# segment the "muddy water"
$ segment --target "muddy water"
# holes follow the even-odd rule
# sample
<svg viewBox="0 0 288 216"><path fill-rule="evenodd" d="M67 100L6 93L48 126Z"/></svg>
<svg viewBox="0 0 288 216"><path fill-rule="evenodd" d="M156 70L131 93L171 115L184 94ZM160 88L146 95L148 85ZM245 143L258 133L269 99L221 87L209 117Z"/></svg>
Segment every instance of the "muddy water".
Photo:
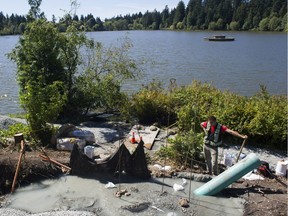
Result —
<svg viewBox="0 0 288 216"><path fill-rule="evenodd" d="M117 198L113 195L119 188L119 183L116 188L108 189L104 187L108 182L103 177L101 181L93 179L86 179L74 176L66 176L56 180L46 180L17 190L15 194L11 195L10 200L9 208L24 210L33 213L37 213L50 211L71 210L90 211L98 215L108 216L123 215L154 215L172 215L176 216L183 215L242 215L243 211L242 200L234 198L206 197L199 197L195 196L191 193L190 198L189 208L184 209L179 206L178 202L180 198L189 198L189 189L190 183L184 185L185 190L181 191L173 191L173 183L181 185L183 179L165 179L163 184L163 179L154 179L149 182L138 182L130 179L128 183L120 183L120 189L126 189L132 194L129 196L124 196ZM198 182L191 182L191 192L194 190L203 184Z"/></svg>

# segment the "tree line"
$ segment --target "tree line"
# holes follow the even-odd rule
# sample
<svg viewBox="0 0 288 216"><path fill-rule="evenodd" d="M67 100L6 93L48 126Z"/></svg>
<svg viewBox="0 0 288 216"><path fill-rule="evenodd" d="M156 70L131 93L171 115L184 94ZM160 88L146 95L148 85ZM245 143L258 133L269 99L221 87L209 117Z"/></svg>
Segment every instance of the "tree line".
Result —
<svg viewBox="0 0 288 216"><path fill-rule="evenodd" d="M182 30L249 30L272 31L287 31L287 0L190 0L186 6L181 0L176 7L171 9L166 6L161 12L156 10L124 15L117 16L103 21L98 17L91 14L78 16L78 15L67 14L57 21L54 15L52 17L52 22L58 26L60 32L65 32L72 21L77 26L78 30L93 31L135 30L157 30L161 29ZM0 34L4 35L11 34L23 34L26 26L29 21L29 16L13 14L9 16L0 12ZM44 12L40 15L45 17Z"/></svg>

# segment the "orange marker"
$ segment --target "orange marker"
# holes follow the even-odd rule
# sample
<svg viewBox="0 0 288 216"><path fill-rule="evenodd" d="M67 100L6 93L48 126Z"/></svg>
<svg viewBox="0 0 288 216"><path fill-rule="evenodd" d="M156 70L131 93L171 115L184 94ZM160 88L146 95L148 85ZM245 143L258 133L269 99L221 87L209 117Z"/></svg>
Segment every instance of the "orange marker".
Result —
<svg viewBox="0 0 288 216"><path fill-rule="evenodd" d="M132 134L131 143L136 143L135 135L133 131Z"/></svg>

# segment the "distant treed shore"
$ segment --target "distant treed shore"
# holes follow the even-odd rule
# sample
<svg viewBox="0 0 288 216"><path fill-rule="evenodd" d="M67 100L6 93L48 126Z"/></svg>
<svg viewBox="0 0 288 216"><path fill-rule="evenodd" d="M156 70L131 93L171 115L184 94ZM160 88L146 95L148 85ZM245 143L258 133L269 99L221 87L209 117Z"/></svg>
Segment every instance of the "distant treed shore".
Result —
<svg viewBox="0 0 288 216"><path fill-rule="evenodd" d="M161 29L184 30L248 30L271 31L287 31L287 0L223 0L189 0L187 7L182 0L179 2L176 8L169 9L167 5L161 12L156 10L152 11L146 11L143 15L141 12L134 14L130 14L123 16L118 16L102 21L97 15L89 14L85 16L71 15L67 15L56 21L54 14L51 21L56 24L61 32L65 32L68 26L73 22L78 26L79 30L82 29L86 31L104 31L127 30L157 30ZM21 34L25 31L26 25L29 20L26 15L12 14L9 16L0 11L0 35L6 35ZM45 11L43 15L45 16Z"/></svg>

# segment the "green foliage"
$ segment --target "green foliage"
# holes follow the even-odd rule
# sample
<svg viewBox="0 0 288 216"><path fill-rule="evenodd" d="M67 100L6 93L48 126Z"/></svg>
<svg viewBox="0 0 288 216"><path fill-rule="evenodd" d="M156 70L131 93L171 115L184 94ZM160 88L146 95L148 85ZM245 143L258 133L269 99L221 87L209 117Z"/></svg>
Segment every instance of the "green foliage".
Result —
<svg viewBox="0 0 288 216"><path fill-rule="evenodd" d="M225 125L229 128L237 131L243 134L247 134L252 142L260 143L266 146L281 148L285 148L287 140L287 119L288 115L287 106L287 96L273 96L269 95L265 88L261 85L261 91L256 95L250 98L245 97L226 91L224 92L217 89L210 84L194 81L191 85L183 87L176 88L169 94L162 89L147 88L143 89L133 97L132 113L142 120L149 120L149 122L159 121L164 122L168 122L168 115L177 119L177 124L180 130L184 132L188 132L192 130L199 134L202 131L200 125L201 122L206 120L208 116L212 115L216 116L219 122Z"/></svg>
<svg viewBox="0 0 288 216"><path fill-rule="evenodd" d="M17 63L17 77L20 87L20 101L22 106L26 112L26 117L29 124L32 136L36 139L40 139L43 145L47 143L51 129L47 124L55 121L60 114L65 117L77 113L86 113L91 109L103 108L107 111L116 110L123 104L127 97L120 91L122 82L127 79L132 79L136 77L140 71L138 63L129 57L128 53L133 44L127 38L119 47L105 48L99 43L95 45L93 41L88 40L84 32L80 32L74 24L71 15L68 13L62 21L68 25L65 34L60 33L56 25L43 19L39 19L29 23L25 32L21 38L19 43L9 55L10 58ZM87 49L88 57L88 62L82 61L79 49ZM98 21L90 17L90 25L96 25ZM80 66L83 66L84 72L80 71Z"/></svg>
<svg viewBox="0 0 288 216"><path fill-rule="evenodd" d="M27 18L28 18L28 21L33 21L40 18L44 18L44 13L41 13L40 8L40 6L42 2L42 0L28 0L28 2L30 6L30 10L29 10Z"/></svg>
<svg viewBox="0 0 288 216"><path fill-rule="evenodd" d="M27 124L17 123L12 125L6 130L4 129L0 130L0 143L5 143L5 139L8 138L13 138L15 134L22 133L24 136L26 140L30 140L31 141L30 131Z"/></svg>
<svg viewBox="0 0 288 216"><path fill-rule="evenodd" d="M230 24L229 28L231 29L229 30L236 31L240 29L240 26L238 22L234 21L233 20Z"/></svg>
<svg viewBox="0 0 288 216"><path fill-rule="evenodd" d="M80 61L79 54L79 50L82 44L86 42L84 35L77 32L73 26L69 27L65 35L60 33L54 25L44 20L36 20L29 24L24 34L19 43L8 56L17 63L17 77L20 88L20 102L22 106L27 113L27 119L34 138L41 140L43 144L47 143L45 136L43 131L47 130L46 123L55 121L59 114L63 109L63 107L69 105L72 93L73 79Z"/></svg>
<svg viewBox="0 0 288 216"><path fill-rule="evenodd" d="M57 23L54 15L52 22L57 25L60 32L66 32L72 21L77 28L77 30L96 31L136 30L149 29L157 30L160 29L175 29L198 30L203 30L207 29L214 30L222 30L227 29L226 25L233 24L230 28L232 30L258 30L261 21L266 18L270 19L269 27L269 31L282 31L287 29L285 23L287 23L287 1L283 0L265 0L261 1L257 0L244 1L224 0L211 0L207 1L195 0L190 0L185 8L184 1L179 1L176 7L169 9L167 5L160 13L156 10L152 11L146 11L143 15L141 12L133 14L128 14L124 16L120 15L103 21L98 17L94 17L92 13L79 18L76 14L71 15L78 7L77 1L71 1L71 11L66 14ZM26 24L36 19L45 18L44 13L41 13L39 6L43 0L28 0L31 7L28 16L20 16L12 14L9 18L5 16L0 11L0 35L7 34L22 34L26 27L19 24ZM181 28L176 27L178 23L182 23Z"/></svg>
<svg viewBox="0 0 288 216"><path fill-rule="evenodd" d="M95 49L91 50L91 55L89 55L89 60L85 71L76 79L75 92L73 102L82 112L87 112L91 109L103 109L107 111L111 111L118 110L123 104L123 102L127 100L127 96L121 92L121 84L128 79L133 79L137 77L141 74L140 63L131 58L128 53L132 46L131 42L128 38L124 38L119 47L113 47L107 48L98 43L96 45Z"/></svg>
<svg viewBox="0 0 288 216"><path fill-rule="evenodd" d="M177 29L182 30L184 29L184 25L183 22L178 22L176 26Z"/></svg>
<svg viewBox="0 0 288 216"><path fill-rule="evenodd" d="M172 144L166 147L162 147L157 153L157 155L161 157L165 157L178 163L183 165L190 164L191 159L199 161L203 160L203 157L201 157L201 153L203 148L203 135L200 133L196 133L192 130L190 131L178 134L175 138L176 139L169 139L169 143L171 143Z"/></svg>
<svg viewBox="0 0 288 216"><path fill-rule="evenodd" d="M65 103L66 103L67 96L60 93L63 92L63 83L55 81L53 84L47 85L44 87L39 86L35 82L31 81L26 84L25 93L21 93L20 100L23 107L27 112L26 117L29 124L30 131L33 138L39 140L44 144L48 144L50 141L50 136L46 134L49 132L50 134L51 128L47 124L48 122L52 122L56 120Z"/></svg>
<svg viewBox="0 0 288 216"><path fill-rule="evenodd" d="M278 17L274 16L270 19L269 23L269 27L270 31L282 31L283 29L281 25L282 19Z"/></svg>
<svg viewBox="0 0 288 216"><path fill-rule="evenodd" d="M208 28L210 30L217 30L217 26L215 21L211 22L210 21Z"/></svg>
<svg viewBox="0 0 288 216"><path fill-rule="evenodd" d="M244 110L244 114L250 117L244 126L247 131L258 139L262 140L266 143L278 148L284 148L283 144L287 145L286 144L287 140L287 118L288 114L287 105L287 96L273 96L269 95L269 94L264 86L260 86L261 90L258 94L251 98L246 104L246 109Z"/></svg>
<svg viewBox="0 0 288 216"><path fill-rule="evenodd" d="M267 92L265 88L261 85L261 92L254 97L248 98L234 94L230 92L222 92L207 84L202 84L198 82L193 82L191 86L187 86L177 93L177 98L183 101L183 103L177 111L178 121L178 126L184 130L191 130L195 121L196 127L196 131L200 132L201 128L198 126L200 122L206 120L208 115L215 115L220 123L227 125L230 128L244 134L248 134L255 138L255 141L264 142L263 144L271 146L283 147L287 140L287 132L286 128L287 118L287 97L283 96L270 96Z"/></svg>
<svg viewBox="0 0 288 216"><path fill-rule="evenodd" d="M174 17L174 23L176 24L180 22L184 22L183 21L185 17L185 5L183 1L179 1L178 6L177 4L176 11Z"/></svg>
<svg viewBox="0 0 288 216"><path fill-rule="evenodd" d="M142 88L138 93L134 94L131 100L132 101L130 110L131 116L136 116L140 122L145 123L150 123L159 122L165 125L172 124L175 120L175 111L173 111L174 107L173 106L173 102L167 93L162 87L160 82L154 81L148 85Z"/></svg>
<svg viewBox="0 0 288 216"><path fill-rule="evenodd" d="M269 18L268 17L263 19L262 19L259 24L259 30L264 31L268 31L269 29Z"/></svg>

